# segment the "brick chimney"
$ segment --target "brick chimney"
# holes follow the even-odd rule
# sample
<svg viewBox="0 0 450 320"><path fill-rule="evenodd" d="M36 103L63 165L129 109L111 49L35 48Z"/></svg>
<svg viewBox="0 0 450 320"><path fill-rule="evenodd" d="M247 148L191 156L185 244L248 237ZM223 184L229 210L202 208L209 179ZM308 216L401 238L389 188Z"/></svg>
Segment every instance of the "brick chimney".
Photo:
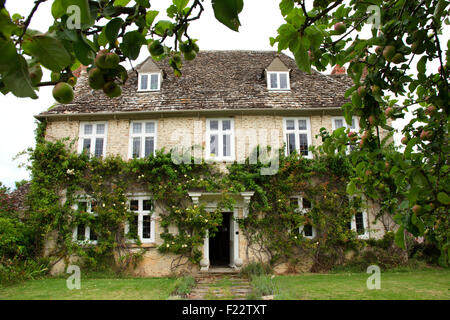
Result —
<svg viewBox="0 0 450 320"><path fill-rule="evenodd" d="M84 72L87 68L87 66L81 65L77 68L77 69L72 72L75 77L79 78L82 72Z"/></svg>
<svg viewBox="0 0 450 320"><path fill-rule="evenodd" d="M339 75L346 74L346 68L344 67L338 66L340 65L335 65L335 66L332 71L331 74L334 75Z"/></svg>

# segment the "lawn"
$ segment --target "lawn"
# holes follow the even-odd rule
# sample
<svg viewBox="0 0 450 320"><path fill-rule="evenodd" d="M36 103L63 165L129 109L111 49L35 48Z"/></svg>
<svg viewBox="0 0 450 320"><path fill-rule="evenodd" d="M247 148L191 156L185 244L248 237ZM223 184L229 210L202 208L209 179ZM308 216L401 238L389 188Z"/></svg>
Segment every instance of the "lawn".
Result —
<svg viewBox="0 0 450 320"><path fill-rule="evenodd" d="M294 300L339 299L343 300L358 299L370 300L371 299L386 300L429 299L437 299L450 300L450 270L426 270L422 271L400 272L381 272L381 289L377 290L368 290L366 284L367 278L371 275L364 273L313 274L308 274L289 276L277 276L273 278L277 292L274 299L283 300Z"/></svg>
<svg viewBox="0 0 450 320"><path fill-rule="evenodd" d="M145 300L166 300L175 288L175 278L130 278L108 279L81 279L81 290L69 290L66 285L66 279L62 278L50 278L40 280L32 280L9 287L0 287L0 300L9 299L32 300L36 299L51 300L76 300L81 299L92 300L97 299L101 300L105 299L118 300L140 299Z"/></svg>

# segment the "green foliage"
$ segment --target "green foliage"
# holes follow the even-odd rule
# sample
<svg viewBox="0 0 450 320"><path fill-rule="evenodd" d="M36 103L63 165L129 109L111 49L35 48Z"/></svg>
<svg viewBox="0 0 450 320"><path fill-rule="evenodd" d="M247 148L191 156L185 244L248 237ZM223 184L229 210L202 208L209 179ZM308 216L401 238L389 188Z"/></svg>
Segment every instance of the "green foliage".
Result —
<svg viewBox="0 0 450 320"><path fill-rule="evenodd" d="M196 284L194 277L190 276L184 276L186 277L178 278L175 284L175 288L174 293L175 295L179 295L185 297L189 294Z"/></svg>
<svg viewBox="0 0 450 320"><path fill-rule="evenodd" d="M252 277L251 285L252 285L254 292L255 295L260 297L263 296L272 295L276 294L278 290L275 282L273 281L272 276L268 275L262 275L258 276Z"/></svg>
<svg viewBox="0 0 450 320"><path fill-rule="evenodd" d="M142 46L158 41L162 43L160 53L154 59L172 58L180 54L179 48L185 41L194 42L188 34L188 28L193 21L199 19L204 10L201 0L174 0L168 5L167 14L170 20L160 20L155 22L159 12L150 9L150 0L135 1L121 0L90 1L86 0L54 0L50 9L54 20L47 32L43 33L29 28L30 22L38 8L46 0L37 0L28 18L15 14L11 17L4 4L0 4L0 50L2 54L0 58L0 91L4 94L11 92L18 97L26 97L37 98L36 92L39 86L48 85L55 85L59 82L68 82L73 76L72 72L82 64L93 68L95 55L105 48L119 55L120 61L137 59ZM240 25L238 14L243 10L243 0L212 0L212 6L217 20L237 32ZM35 81L34 68L42 66L54 72L53 81ZM177 77L181 75L181 61L179 65L171 64ZM192 51L184 55L190 59L196 58ZM119 86L125 82L113 78ZM166 44L172 37L173 45ZM74 5L78 10L74 11Z"/></svg>
<svg viewBox="0 0 450 320"><path fill-rule="evenodd" d="M396 237L398 245L403 246L405 230L415 236L424 236L437 243L441 251L441 265L448 265L450 244L448 219L450 186L448 133L449 125L449 43L443 44L440 36L445 25L449 25L448 14L448 1L427 0L419 3L404 1L378 1L374 3L380 10L380 29L372 28L372 37L366 40L353 33L373 23L373 14L368 7L369 3L357 1L346 3L339 1L314 1L314 7L308 11L303 1L282 0L280 4L280 9L286 23L279 28L277 38L271 38L271 45L277 43L279 51L289 49L295 57L299 68L308 73L312 65L321 72L329 65L347 65L348 73L355 85L346 92L346 97L351 97L351 101L342 106L347 122L355 115L360 117L361 132L357 133L354 140L349 139L342 130L325 137L321 151L328 154L343 153L350 143L358 152L353 153L352 164L356 169L350 175L347 191L352 195L357 192L382 203L382 212L389 212L401 226ZM412 112L413 118L401 129L406 147L403 152L397 152L387 145L380 135L381 128L393 132L390 121L405 117L408 112ZM414 58L418 58L417 73L410 66ZM434 71L429 68L431 62L438 64L440 69ZM343 33L336 29L336 24L348 27ZM397 105L401 98L403 105ZM393 93L395 98L388 94Z"/></svg>
<svg viewBox="0 0 450 320"><path fill-rule="evenodd" d="M265 264L261 262L251 262L241 268L240 273L241 275L251 279L254 277L256 277L270 274L272 273L272 269L269 264Z"/></svg>

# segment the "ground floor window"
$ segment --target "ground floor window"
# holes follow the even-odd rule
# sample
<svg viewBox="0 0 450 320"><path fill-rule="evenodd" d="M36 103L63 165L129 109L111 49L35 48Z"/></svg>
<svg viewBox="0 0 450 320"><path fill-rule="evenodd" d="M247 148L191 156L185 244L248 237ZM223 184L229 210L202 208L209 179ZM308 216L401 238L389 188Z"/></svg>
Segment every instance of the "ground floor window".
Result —
<svg viewBox="0 0 450 320"><path fill-rule="evenodd" d="M155 240L155 223L152 217L154 209L153 203L152 199L148 196L139 196L135 197L129 197L129 210L134 213L134 217L129 221L127 223L125 227L125 234L127 234L129 238L137 238L143 243L153 243Z"/></svg>
<svg viewBox="0 0 450 320"><path fill-rule="evenodd" d="M363 212L359 212L355 214L352 218L352 219L348 224L348 228L356 232L358 236L358 238L368 238L368 227L367 214L364 210Z"/></svg>
<svg viewBox="0 0 450 320"><path fill-rule="evenodd" d="M73 230L73 241L90 244L97 244L98 238L97 234L95 231L94 223L96 215L95 212L95 208L96 204L92 201L85 200L83 201L79 201L76 205L76 210L81 214L85 213L90 215L90 222L84 222L76 224Z"/></svg>
<svg viewBox="0 0 450 320"><path fill-rule="evenodd" d="M293 196L290 201L293 206L295 211L300 212L305 215L308 215L310 210L312 206L311 202L306 198L301 196ZM299 233L305 237L311 239L315 237L316 235L316 229L310 224L306 224L304 225L299 227Z"/></svg>

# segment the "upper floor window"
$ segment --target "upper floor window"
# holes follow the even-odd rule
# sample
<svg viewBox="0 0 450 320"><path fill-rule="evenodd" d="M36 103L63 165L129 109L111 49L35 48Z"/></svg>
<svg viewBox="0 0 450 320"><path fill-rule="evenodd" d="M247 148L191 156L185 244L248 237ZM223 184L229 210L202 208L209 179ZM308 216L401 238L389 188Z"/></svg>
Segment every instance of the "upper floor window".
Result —
<svg viewBox="0 0 450 320"><path fill-rule="evenodd" d="M161 81L161 77L160 73L141 73L139 74L138 87L138 91L156 91L160 90Z"/></svg>
<svg viewBox="0 0 450 320"><path fill-rule="evenodd" d="M106 143L107 127L107 123L103 122L90 122L88 123L81 123L79 139L79 145L78 150L81 154L81 152L86 151L89 156L101 157L105 157L106 151Z"/></svg>
<svg viewBox="0 0 450 320"><path fill-rule="evenodd" d="M129 158L140 158L147 157L154 154L156 146L156 121L145 121L141 122L131 122L130 129L129 155Z"/></svg>
<svg viewBox="0 0 450 320"><path fill-rule="evenodd" d="M206 155L208 159L219 160L234 160L234 123L233 119L207 119L206 142L207 140Z"/></svg>
<svg viewBox="0 0 450 320"><path fill-rule="evenodd" d="M152 217L153 211L153 202L150 197L146 196L140 196L136 197L131 197L129 203L129 207L130 211L134 212L134 217L125 226L125 234L137 236L139 240L143 243L153 243L155 240L155 222Z"/></svg>
<svg viewBox="0 0 450 320"><path fill-rule="evenodd" d="M348 125L344 117L333 117L332 120L332 127L333 131L343 127L348 129L351 131L355 132L359 131L359 127L358 118L356 117L352 117L352 124ZM347 154L348 153L355 148L355 145L350 145L347 150Z"/></svg>
<svg viewBox="0 0 450 320"><path fill-rule="evenodd" d="M290 90L289 72L267 72L267 81L268 89L271 90Z"/></svg>
<svg viewBox="0 0 450 320"><path fill-rule="evenodd" d="M92 221L94 221L96 215L95 213L95 202L89 201L79 201L76 206L76 210L80 212L80 213L84 213L88 214L91 218L91 223L81 222L76 225L73 230L72 235L73 241L92 244L97 244L97 239L98 241L97 235L94 229Z"/></svg>
<svg viewBox="0 0 450 320"><path fill-rule="evenodd" d="M333 117L332 120L332 127L333 131L338 129L344 127L351 130L352 131L358 131L359 129L358 120L357 122L357 117L352 117L352 124L350 125L348 125L344 117Z"/></svg>
<svg viewBox="0 0 450 320"><path fill-rule="evenodd" d="M284 122L285 136L286 150L286 154L288 155L295 151L302 155L306 157L312 157L312 153L310 152L311 140L310 122L309 118L287 118Z"/></svg>

